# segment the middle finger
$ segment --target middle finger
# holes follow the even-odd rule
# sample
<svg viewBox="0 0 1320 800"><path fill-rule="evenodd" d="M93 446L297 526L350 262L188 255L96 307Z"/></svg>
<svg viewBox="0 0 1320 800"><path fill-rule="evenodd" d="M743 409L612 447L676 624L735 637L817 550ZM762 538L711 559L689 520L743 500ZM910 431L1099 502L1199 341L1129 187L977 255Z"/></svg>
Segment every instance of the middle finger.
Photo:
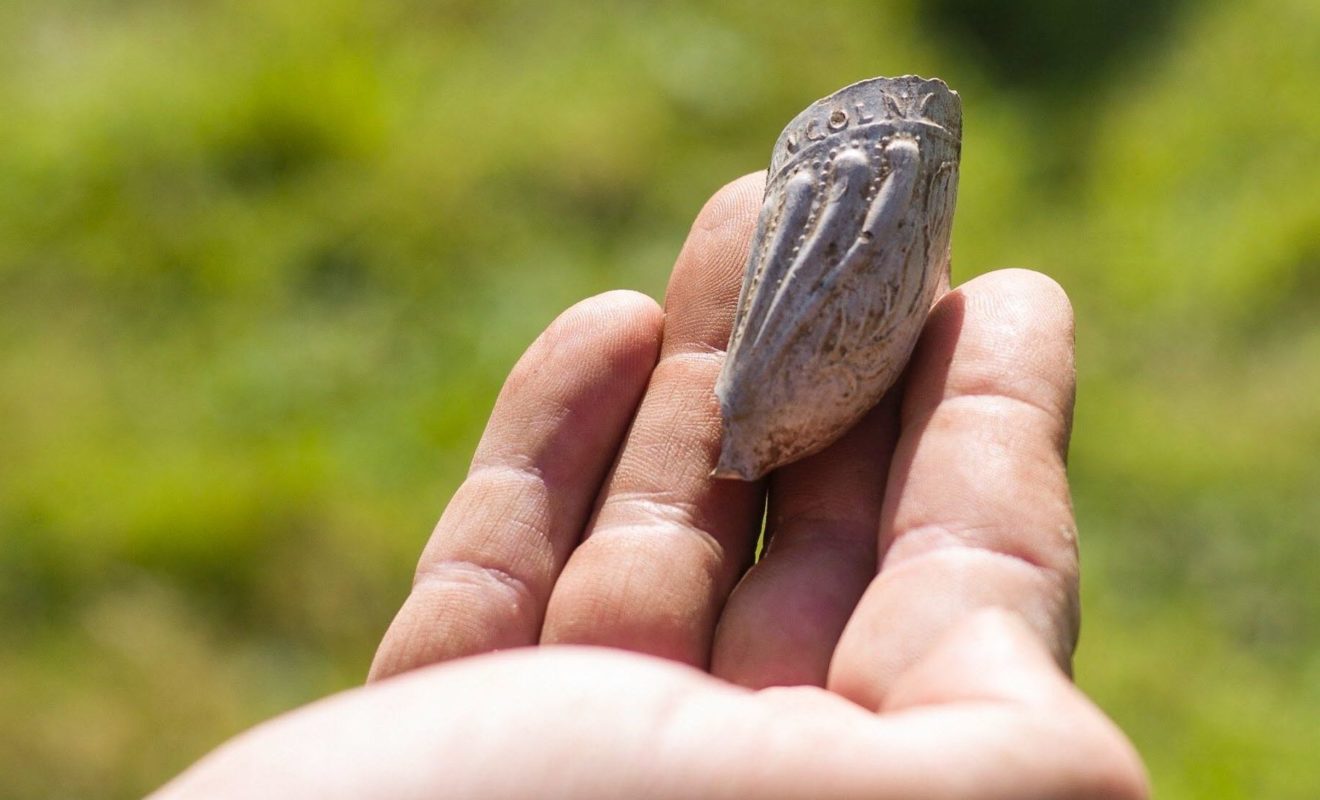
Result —
<svg viewBox="0 0 1320 800"><path fill-rule="evenodd" d="M764 175L755 174L736 181L718 192L701 212L677 261L667 294L665 329L659 362L584 542L574 551L552 594L542 632L542 643L575 643L619 647L706 667L719 610L750 558L762 510L761 485L711 478L720 443L720 415L712 387L723 362L749 243L761 201Z"/></svg>

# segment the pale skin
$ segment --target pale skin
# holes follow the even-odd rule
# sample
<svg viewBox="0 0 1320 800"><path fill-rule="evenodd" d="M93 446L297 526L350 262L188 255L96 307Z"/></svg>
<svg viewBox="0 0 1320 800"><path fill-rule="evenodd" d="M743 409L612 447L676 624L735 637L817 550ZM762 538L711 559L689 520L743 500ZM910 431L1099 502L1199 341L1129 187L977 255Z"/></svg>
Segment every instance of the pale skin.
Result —
<svg viewBox="0 0 1320 800"><path fill-rule="evenodd" d="M500 395L471 466L423 551L413 587L376 653L368 684L266 722L222 746L160 791L158 797L495 798L1144 798L1149 793L1140 760L1121 733L1067 677L1078 630L1077 548L1065 466L1074 390L1072 311L1059 285L1037 273L1007 269L974 279L937 302L901 385L840 442L755 484L710 478L719 445L719 412L711 390L722 360L765 177L757 173L725 186L702 210L673 270L663 310L641 294L614 291L581 302L556 319L519 360ZM751 567L766 496L768 551Z"/></svg>

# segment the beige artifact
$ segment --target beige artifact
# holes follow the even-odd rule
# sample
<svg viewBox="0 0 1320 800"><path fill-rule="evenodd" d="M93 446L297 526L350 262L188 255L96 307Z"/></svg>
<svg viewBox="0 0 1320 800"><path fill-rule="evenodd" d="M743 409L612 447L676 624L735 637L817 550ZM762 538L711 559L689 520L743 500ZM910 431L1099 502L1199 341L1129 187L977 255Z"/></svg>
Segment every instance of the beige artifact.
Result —
<svg viewBox="0 0 1320 800"><path fill-rule="evenodd" d="M727 358L715 387L723 418L722 448L715 476L753 480L777 467L825 448L876 404L905 367L939 286L947 277L961 138L961 101L941 80L907 76L858 82L812 104L787 125L773 149L763 207L753 239Z"/></svg>

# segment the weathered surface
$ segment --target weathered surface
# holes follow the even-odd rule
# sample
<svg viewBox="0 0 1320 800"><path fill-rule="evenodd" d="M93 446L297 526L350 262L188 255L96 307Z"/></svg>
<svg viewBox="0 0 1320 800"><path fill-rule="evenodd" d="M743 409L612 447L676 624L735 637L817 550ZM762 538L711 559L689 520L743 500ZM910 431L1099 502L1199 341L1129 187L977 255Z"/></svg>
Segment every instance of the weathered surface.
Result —
<svg viewBox="0 0 1320 800"><path fill-rule="evenodd" d="M875 405L904 369L938 288L949 269L949 241L956 194L961 134L961 102L942 81L907 77L871 79L854 84L812 104L789 123L774 146L764 202L750 252L727 359L715 387L723 415L723 442L716 475L750 480L829 445Z"/></svg>

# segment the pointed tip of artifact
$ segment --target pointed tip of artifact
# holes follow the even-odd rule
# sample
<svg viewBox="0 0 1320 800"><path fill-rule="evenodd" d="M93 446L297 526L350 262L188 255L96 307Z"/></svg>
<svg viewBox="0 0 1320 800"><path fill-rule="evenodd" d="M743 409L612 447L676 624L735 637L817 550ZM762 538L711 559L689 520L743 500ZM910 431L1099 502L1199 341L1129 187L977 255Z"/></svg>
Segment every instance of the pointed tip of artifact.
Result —
<svg viewBox="0 0 1320 800"><path fill-rule="evenodd" d="M762 477L769 470L759 463L755 453L746 451L739 443L742 438L726 419L718 461L711 474L716 479L734 479L746 481L755 481Z"/></svg>
<svg viewBox="0 0 1320 800"><path fill-rule="evenodd" d="M727 461L722 454L720 461L711 472L711 477L718 479L754 481L762 476L746 466Z"/></svg>

